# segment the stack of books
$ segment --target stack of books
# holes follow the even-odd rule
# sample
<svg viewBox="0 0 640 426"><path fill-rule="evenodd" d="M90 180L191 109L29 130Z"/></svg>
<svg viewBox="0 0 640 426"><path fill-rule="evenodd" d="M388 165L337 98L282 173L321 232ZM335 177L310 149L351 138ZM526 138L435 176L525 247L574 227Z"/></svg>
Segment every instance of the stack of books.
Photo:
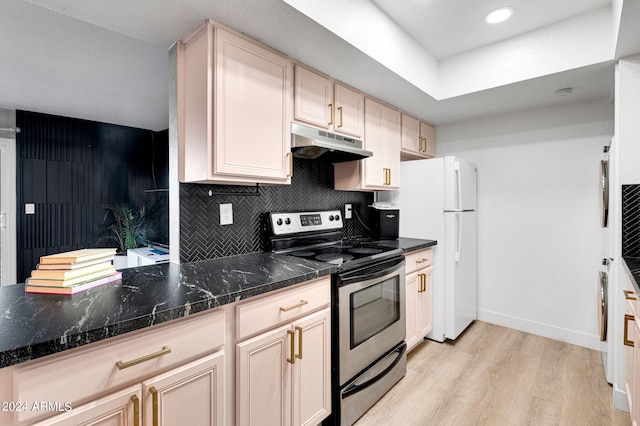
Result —
<svg viewBox="0 0 640 426"><path fill-rule="evenodd" d="M117 271L112 263L116 250L115 248L101 248L99 249L84 249L44 256L40 258L40 262L32 272L30 277L26 279L25 291L29 293L73 294L111 282L121 279L122 273Z"/></svg>

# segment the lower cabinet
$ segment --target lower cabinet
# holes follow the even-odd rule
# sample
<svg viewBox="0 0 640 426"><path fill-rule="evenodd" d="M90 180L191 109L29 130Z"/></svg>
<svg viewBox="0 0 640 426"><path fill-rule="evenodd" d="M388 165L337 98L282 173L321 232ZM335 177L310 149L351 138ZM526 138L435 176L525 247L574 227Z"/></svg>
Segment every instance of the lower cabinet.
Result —
<svg viewBox="0 0 640 426"><path fill-rule="evenodd" d="M73 408L69 411L36 424L41 426L48 425L62 426L89 425L220 425L224 424L223 400L224 396L224 351L216 353L147 380L141 383Z"/></svg>
<svg viewBox="0 0 640 426"><path fill-rule="evenodd" d="M640 363L640 318L637 313L637 295L630 281L627 280L624 292L625 298L624 333L623 338L623 342L625 346L626 364L626 373L625 388L629 409L630 416L632 424L636 425L640 423L640 414L638 409L640 402Z"/></svg>
<svg viewBox="0 0 640 426"><path fill-rule="evenodd" d="M432 331L433 323L433 253L432 249L428 249L406 255L406 340L408 352L413 349L424 340L425 336Z"/></svg>
<svg viewBox="0 0 640 426"><path fill-rule="evenodd" d="M237 397L238 413L237 424L244 425L315 425L330 414L331 408L330 365L330 309L326 308L237 344Z"/></svg>

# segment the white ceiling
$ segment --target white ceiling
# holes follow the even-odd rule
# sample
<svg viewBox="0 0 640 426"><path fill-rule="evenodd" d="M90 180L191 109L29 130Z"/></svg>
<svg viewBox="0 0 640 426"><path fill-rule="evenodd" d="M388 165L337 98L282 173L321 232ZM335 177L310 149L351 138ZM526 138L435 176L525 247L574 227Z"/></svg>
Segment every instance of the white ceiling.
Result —
<svg viewBox="0 0 640 426"><path fill-rule="evenodd" d="M488 28L481 17L492 8L506 3L493 0L436 1L432 0L374 0L326 1L321 4L339 18L334 23L344 27L335 29L327 16L305 12L305 7L315 5L314 0L108 0L1 0L0 14L0 107L29 110L157 130L168 128L168 47L197 27L208 17L247 34L291 56L362 90L438 125L513 111L579 101L608 98L612 95L614 54L591 55L578 49L570 54L550 55L548 61L562 63L566 56L581 55L586 58L555 67L526 64L525 69L536 69L536 73L516 72L492 58L490 65L505 74L500 80L466 88L456 95L440 96L438 85L456 86L455 73L441 70L454 70L467 60L482 61L494 46L518 51L519 40L528 40L528 48L537 48L535 32L553 28L537 36L541 41L564 34L563 22L591 13L600 19L604 7L609 17L615 14L610 0L507 0L516 10L513 22L501 27ZM368 17L363 15L356 19L359 10L370 12L385 11L370 22L389 21L389 27L404 40L401 44L366 46L358 36L374 30L384 39L379 27L366 29ZM372 50L400 51L414 43L412 60L389 56ZM425 84L420 68L413 76L410 71L414 61L432 69L434 80ZM640 45L634 37L628 37L624 45L626 54L640 52ZM574 96L558 99L553 93L560 87L575 87ZM353 14L334 14L347 5L357 9ZM613 24L610 36L614 52L617 30ZM639 0L624 0L625 5L637 6ZM488 67L485 75L497 74ZM626 28L636 27L631 19Z"/></svg>
<svg viewBox="0 0 640 426"><path fill-rule="evenodd" d="M456 1L426 0L372 0L376 5L438 59L443 59L540 28L601 8L610 6L612 0L508 0L504 1L488 0ZM510 20L498 25L487 25L483 19L486 14L498 7L508 5L516 11Z"/></svg>

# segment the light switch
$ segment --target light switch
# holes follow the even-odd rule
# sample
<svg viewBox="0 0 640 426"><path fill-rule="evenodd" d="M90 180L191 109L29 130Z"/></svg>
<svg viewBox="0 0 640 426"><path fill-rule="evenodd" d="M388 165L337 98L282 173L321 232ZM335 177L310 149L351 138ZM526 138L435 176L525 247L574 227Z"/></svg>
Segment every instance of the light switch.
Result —
<svg viewBox="0 0 640 426"><path fill-rule="evenodd" d="M35 213L35 204L33 203L26 203L25 206L25 214L30 215L36 214Z"/></svg>

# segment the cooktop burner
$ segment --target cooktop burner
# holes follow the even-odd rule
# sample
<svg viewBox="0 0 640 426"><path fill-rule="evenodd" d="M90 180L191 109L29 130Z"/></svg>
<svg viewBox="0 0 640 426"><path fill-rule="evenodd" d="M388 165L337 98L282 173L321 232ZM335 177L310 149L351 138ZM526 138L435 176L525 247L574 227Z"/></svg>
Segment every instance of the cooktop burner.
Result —
<svg viewBox="0 0 640 426"><path fill-rule="evenodd" d="M360 254L364 254L368 255L382 253L383 249L379 248L367 247L356 247L348 250L351 253Z"/></svg>
<svg viewBox="0 0 640 426"><path fill-rule="evenodd" d="M320 254L315 257L315 259L321 261L334 264L338 264L338 265L343 263L354 259L354 256L349 254L339 253L328 253L326 254Z"/></svg>

